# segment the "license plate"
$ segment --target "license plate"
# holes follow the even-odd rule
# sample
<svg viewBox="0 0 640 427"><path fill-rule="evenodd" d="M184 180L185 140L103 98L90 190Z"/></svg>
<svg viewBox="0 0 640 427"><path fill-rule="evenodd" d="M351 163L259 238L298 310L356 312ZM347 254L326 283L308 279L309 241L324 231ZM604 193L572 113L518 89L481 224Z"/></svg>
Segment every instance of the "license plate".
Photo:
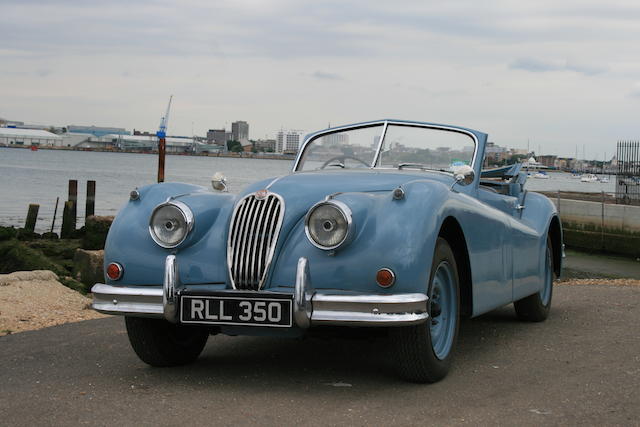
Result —
<svg viewBox="0 0 640 427"><path fill-rule="evenodd" d="M274 327L292 327L292 300L290 296L275 297L231 296L200 296L182 295L181 300L181 323L200 324L223 325L259 326Z"/></svg>

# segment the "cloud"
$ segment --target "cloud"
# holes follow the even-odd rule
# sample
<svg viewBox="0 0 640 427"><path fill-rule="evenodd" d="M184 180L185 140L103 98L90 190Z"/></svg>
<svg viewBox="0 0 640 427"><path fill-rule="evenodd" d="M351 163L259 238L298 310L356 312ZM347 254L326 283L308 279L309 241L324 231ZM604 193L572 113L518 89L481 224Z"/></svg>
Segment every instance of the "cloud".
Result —
<svg viewBox="0 0 640 427"><path fill-rule="evenodd" d="M633 86L633 87L630 94L631 94L632 97L640 98L640 82L636 82Z"/></svg>
<svg viewBox="0 0 640 427"><path fill-rule="evenodd" d="M35 71L35 74L39 77L45 77L49 76L52 72L52 70L47 68L40 68Z"/></svg>
<svg viewBox="0 0 640 427"><path fill-rule="evenodd" d="M337 74L319 71L317 71L312 74L314 78L322 80L342 80L342 77Z"/></svg>
<svg viewBox="0 0 640 427"><path fill-rule="evenodd" d="M547 61L534 58L520 58L513 61L509 64L509 68L514 69L518 69L538 73L560 71L570 71L589 76L600 74L606 71L606 68L592 65L579 64L567 61Z"/></svg>

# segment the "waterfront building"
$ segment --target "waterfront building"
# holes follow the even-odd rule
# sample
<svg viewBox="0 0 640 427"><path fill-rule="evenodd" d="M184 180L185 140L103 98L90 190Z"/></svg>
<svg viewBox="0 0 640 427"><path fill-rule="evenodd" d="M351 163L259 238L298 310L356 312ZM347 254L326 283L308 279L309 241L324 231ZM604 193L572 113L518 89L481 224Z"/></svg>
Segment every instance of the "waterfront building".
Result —
<svg viewBox="0 0 640 427"><path fill-rule="evenodd" d="M299 148L304 136L303 132L299 130L282 130L277 132L276 139L276 152L284 154L294 154L298 152Z"/></svg>
<svg viewBox="0 0 640 427"><path fill-rule="evenodd" d="M224 128L222 129L209 129L207 133L207 142L210 144L214 144L225 147L227 142L228 141L233 139L232 132L227 132Z"/></svg>
<svg viewBox="0 0 640 427"><path fill-rule="evenodd" d="M257 151L266 152L275 152L276 150L276 140L274 139L268 139L264 140L259 140L255 141L254 146Z"/></svg>
<svg viewBox="0 0 640 427"><path fill-rule="evenodd" d="M539 163L545 166L550 167L555 167L558 156L554 155L538 155L537 159Z"/></svg>
<svg viewBox="0 0 640 427"><path fill-rule="evenodd" d="M330 147L335 146L343 146L349 144L349 135L346 133L335 133L324 136L323 139L325 145ZM379 140L379 135L378 138Z"/></svg>
<svg viewBox="0 0 640 427"><path fill-rule="evenodd" d="M121 135L130 135L130 133L123 128L110 127L86 126L72 125L68 125L66 130L70 133L86 133L91 134L97 137L100 137L112 134Z"/></svg>
<svg viewBox="0 0 640 427"><path fill-rule="evenodd" d="M6 128L0 128L0 145L11 146L62 146L63 137L44 130L30 129L22 129L10 127Z"/></svg>
<svg viewBox="0 0 640 427"><path fill-rule="evenodd" d="M3 118L0 117L0 127L13 127L20 126L24 125L24 122L20 121L14 121Z"/></svg>
<svg viewBox="0 0 640 427"><path fill-rule="evenodd" d="M237 121L232 123L232 140L240 142L244 147L249 140L249 124L245 121Z"/></svg>

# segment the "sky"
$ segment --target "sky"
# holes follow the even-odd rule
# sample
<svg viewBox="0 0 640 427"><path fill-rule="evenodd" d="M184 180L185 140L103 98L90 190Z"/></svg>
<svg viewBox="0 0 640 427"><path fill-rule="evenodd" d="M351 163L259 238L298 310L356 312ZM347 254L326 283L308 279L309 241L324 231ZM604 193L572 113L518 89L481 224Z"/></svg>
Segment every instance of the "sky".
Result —
<svg viewBox="0 0 640 427"><path fill-rule="evenodd" d="M92 125L156 131L170 95L174 95L168 133L175 135L203 135L211 128L231 127L231 121L247 120L251 139L273 137L278 129L298 129L310 132L332 126L384 118L406 119L465 126L488 133L491 141L504 146L530 149L540 153L601 159L613 155L617 140L640 139L640 2L608 0L466 1L403 1L205 0L3 0L0 9L0 118L49 125Z"/></svg>

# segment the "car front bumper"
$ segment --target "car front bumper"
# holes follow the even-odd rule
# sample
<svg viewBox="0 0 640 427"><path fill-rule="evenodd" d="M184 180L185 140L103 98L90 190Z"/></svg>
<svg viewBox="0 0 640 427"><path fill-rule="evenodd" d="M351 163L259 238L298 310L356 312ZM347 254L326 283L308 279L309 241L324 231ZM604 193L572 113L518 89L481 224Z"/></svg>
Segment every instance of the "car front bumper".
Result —
<svg viewBox="0 0 640 427"><path fill-rule="evenodd" d="M298 262L295 287L293 291L293 315L295 323L299 328L305 329L311 326L330 325L355 326L405 326L424 322L428 319L427 306L427 294L419 293L387 294L343 293L315 290L311 284L307 258L300 258ZM170 254L166 260L163 286L138 286L134 287L114 286L100 283L93 286L93 308L101 313L145 317L164 318L171 322L177 322L177 309L181 287L178 279L176 258ZM231 296L238 290L222 290ZM269 291L259 291L255 294L268 295Z"/></svg>

